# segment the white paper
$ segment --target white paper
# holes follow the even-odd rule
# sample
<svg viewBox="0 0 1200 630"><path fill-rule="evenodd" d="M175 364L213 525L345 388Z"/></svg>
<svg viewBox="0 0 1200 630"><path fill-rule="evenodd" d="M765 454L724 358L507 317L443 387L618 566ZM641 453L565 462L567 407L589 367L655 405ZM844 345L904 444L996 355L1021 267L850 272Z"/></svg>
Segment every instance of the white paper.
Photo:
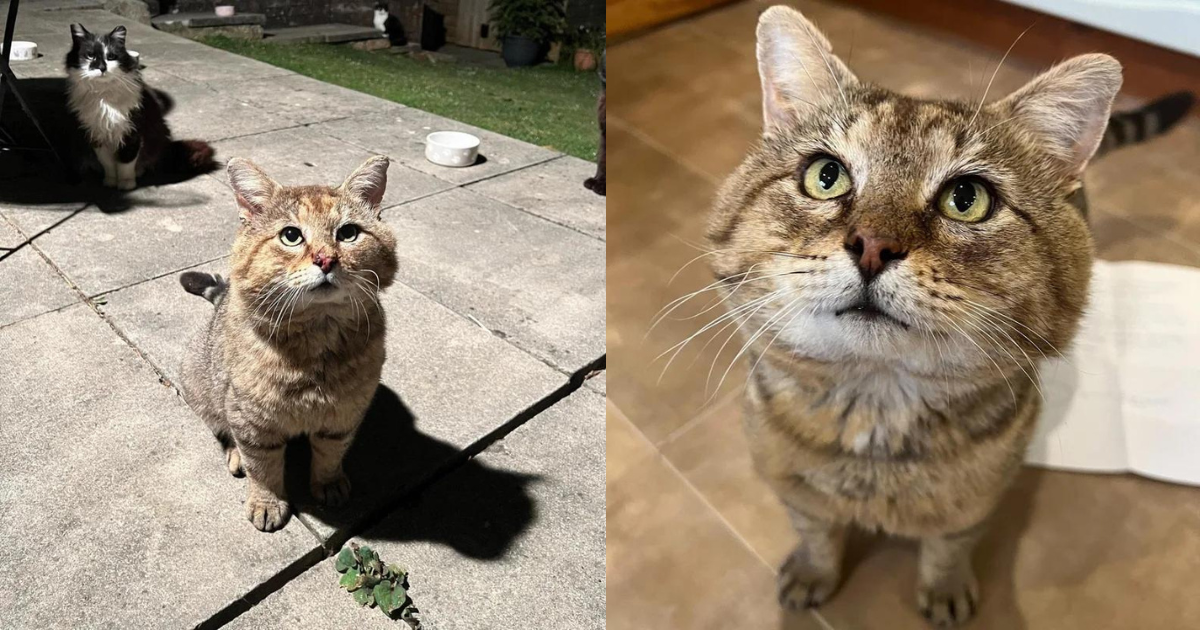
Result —
<svg viewBox="0 0 1200 630"><path fill-rule="evenodd" d="M1035 437L1026 456L1027 463L1061 469L1100 472L1132 472L1169 481L1200 485L1200 270L1156 263L1096 261L1094 268L1091 302L1076 340L1066 359L1050 360L1042 369L1041 382L1046 401Z"/></svg>

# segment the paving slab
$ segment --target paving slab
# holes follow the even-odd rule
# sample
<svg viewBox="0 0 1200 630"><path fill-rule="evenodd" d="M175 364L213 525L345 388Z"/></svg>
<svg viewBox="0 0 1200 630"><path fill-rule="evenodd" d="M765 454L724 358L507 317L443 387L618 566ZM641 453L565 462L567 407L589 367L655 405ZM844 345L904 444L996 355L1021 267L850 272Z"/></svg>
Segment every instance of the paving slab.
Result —
<svg viewBox="0 0 1200 630"><path fill-rule="evenodd" d="M385 291L381 300L388 316L387 359L382 376L382 387L347 458L347 471L356 487L351 505L332 513L307 503L308 446L301 441L289 447L289 494L305 514L305 519L325 538L339 527L354 523L393 488L444 462L460 450L529 407L566 382L564 376L469 321L401 284ZM205 325L214 310L204 299L184 293L175 273L109 294L101 310L172 380L176 382L188 339ZM225 274L225 262L213 262L197 269Z"/></svg>
<svg viewBox="0 0 1200 630"><path fill-rule="evenodd" d="M94 207L90 207L39 237L36 242L70 279L91 296L214 259L227 254L238 225L238 214L230 189L211 177L200 176L179 184L138 189L121 196L131 207L121 212L105 213ZM47 213L38 207L5 209L6 214L26 232L47 220Z"/></svg>
<svg viewBox="0 0 1200 630"><path fill-rule="evenodd" d="M56 309L78 301L78 296L33 247L26 246L15 250L0 248L0 327ZM22 237L0 218L0 245L15 243Z"/></svg>
<svg viewBox="0 0 1200 630"><path fill-rule="evenodd" d="M404 109L404 105L300 75L288 75L235 83L218 83L211 86L223 95L283 117L297 124L311 124L377 112Z"/></svg>
<svg viewBox="0 0 1200 630"><path fill-rule="evenodd" d="M606 236L606 199L583 187L583 181L595 174L595 164L570 156L565 156L469 185L469 189L603 240Z"/></svg>
<svg viewBox="0 0 1200 630"><path fill-rule="evenodd" d="M605 628L605 433L603 397L586 390L578 390L428 489L415 504L398 510L356 541L376 549L385 561L398 563L410 569L410 593L429 630L528 628L563 630L588 630ZM229 624L234 629L269 627L394 629L405 626L386 619L379 611L358 607L346 592L338 590L332 558L312 568Z"/></svg>
<svg viewBox="0 0 1200 630"><path fill-rule="evenodd" d="M385 211L384 218L394 227L398 242L400 280L430 296L568 374L598 358L605 350L605 243L471 191L458 188Z"/></svg>
<svg viewBox="0 0 1200 630"><path fill-rule="evenodd" d="M288 44L309 43L327 43L331 44L383 38L382 34L371 26L352 25L339 23L329 23L268 29L264 31L265 41L272 43Z"/></svg>
<svg viewBox="0 0 1200 630"><path fill-rule="evenodd" d="M4 192L0 192L0 214L10 219L26 234L34 236L47 229L70 218L70 217L86 208L87 204L81 201L77 202L70 202L35 204L21 203L3 200ZM7 186L16 186L13 184L0 179L0 187ZM13 232L4 238L11 242L15 237ZM25 240L21 237L20 242Z"/></svg>
<svg viewBox="0 0 1200 630"><path fill-rule="evenodd" d="M372 114L316 125L314 128L377 153L385 154L412 168L456 184L465 184L553 158L562 155L556 152L416 109L408 109ZM480 153L482 160L473 166L462 168L441 167L425 159L425 138L430 132L447 130L462 131L473 134L481 139Z"/></svg>
<svg viewBox="0 0 1200 630"><path fill-rule="evenodd" d="M91 310L81 304L0 330L0 355L21 368L0 370L0 446L6 454L0 461L0 527L7 540L0 553L0 603L6 628L181 628L197 624L313 548L316 539L297 522L272 535L258 532L244 517L241 504L244 482L230 477L209 433L172 390L159 384L157 375ZM56 588L69 589L70 595L50 596Z"/></svg>
<svg viewBox="0 0 1200 630"><path fill-rule="evenodd" d="M223 162L235 156L249 158L261 167L275 180L285 185L327 184L337 186L360 165L375 153L324 134L312 127L300 127L214 143ZM417 171L393 160L388 171L388 180L383 202L384 208L449 188L450 184L431 176ZM227 181L227 174L223 169L213 174L222 181Z"/></svg>
<svg viewBox="0 0 1200 630"><path fill-rule="evenodd" d="M186 77L181 78L158 66L151 69L159 76L165 75L174 79L173 85L165 81L149 82L152 86L165 92L174 102L174 107L166 117L174 138L181 139L199 139L214 143L221 140L289 128L298 125L295 121L266 108L232 98L226 93L219 92L208 85L187 82Z"/></svg>

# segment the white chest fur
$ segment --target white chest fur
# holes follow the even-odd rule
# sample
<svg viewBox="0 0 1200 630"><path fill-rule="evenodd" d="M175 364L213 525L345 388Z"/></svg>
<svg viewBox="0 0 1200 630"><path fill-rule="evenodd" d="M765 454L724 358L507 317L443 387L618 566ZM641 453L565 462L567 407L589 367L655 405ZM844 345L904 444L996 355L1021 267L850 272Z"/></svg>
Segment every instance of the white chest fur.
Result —
<svg viewBox="0 0 1200 630"><path fill-rule="evenodd" d="M140 82L122 77L87 78L79 76L78 71L72 70L68 80L68 96L69 106L73 110L92 143L106 147L117 147L132 127L131 116L140 104L141 94Z"/></svg>
<svg viewBox="0 0 1200 630"><path fill-rule="evenodd" d="M376 10L374 14L374 27L381 32L386 32L385 22L389 14L385 11Z"/></svg>

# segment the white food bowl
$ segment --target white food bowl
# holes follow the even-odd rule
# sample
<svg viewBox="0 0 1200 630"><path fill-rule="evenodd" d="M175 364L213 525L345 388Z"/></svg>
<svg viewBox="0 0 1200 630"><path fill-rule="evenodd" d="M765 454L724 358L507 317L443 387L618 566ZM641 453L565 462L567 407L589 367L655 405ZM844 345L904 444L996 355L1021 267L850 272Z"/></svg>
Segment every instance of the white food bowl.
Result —
<svg viewBox="0 0 1200 630"><path fill-rule="evenodd" d="M453 131L440 131L429 134L426 139L426 158L436 164L449 167L464 167L473 165L477 158L480 139L468 133Z"/></svg>
<svg viewBox="0 0 1200 630"><path fill-rule="evenodd" d="M36 43L27 41L13 41L10 58L12 61L37 59L38 54Z"/></svg>
<svg viewBox="0 0 1200 630"><path fill-rule="evenodd" d="M216 5L215 8L215 14L220 17L231 17L235 15L235 7L232 5Z"/></svg>

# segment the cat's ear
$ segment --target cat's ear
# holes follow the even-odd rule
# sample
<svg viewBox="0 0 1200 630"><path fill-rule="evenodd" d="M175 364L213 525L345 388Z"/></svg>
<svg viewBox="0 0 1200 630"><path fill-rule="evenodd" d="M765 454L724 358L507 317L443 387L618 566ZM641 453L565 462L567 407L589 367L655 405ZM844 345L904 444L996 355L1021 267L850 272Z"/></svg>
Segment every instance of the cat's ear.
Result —
<svg viewBox="0 0 1200 630"><path fill-rule="evenodd" d="M998 109L1000 115L1019 123L1056 157L1064 175L1075 176L1080 174L1102 141L1109 119L1113 101L1122 84L1122 69L1120 63L1109 55L1096 53L1078 56L1059 64L1036 77L1016 92L989 107Z"/></svg>
<svg viewBox="0 0 1200 630"><path fill-rule="evenodd" d="M90 34L83 26L82 24L71 24L70 29L73 41L78 43L86 39Z"/></svg>
<svg viewBox="0 0 1200 630"><path fill-rule="evenodd" d="M763 93L764 134L769 135L775 129L792 127L814 110L827 103L844 99L844 88L857 83L857 79L844 63L833 54L830 43L819 30L798 11L783 5L769 8L760 17L757 29L757 58Z"/></svg>
<svg viewBox="0 0 1200 630"><path fill-rule="evenodd" d="M256 216L266 211L267 205L280 186L255 164L245 158L231 158L228 163L227 170L231 187L233 188L243 222L247 222Z"/></svg>
<svg viewBox="0 0 1200 630"><path fill-rule="evenodd" d="M126 42L127 30L125 26L118 26L108 35L108 39L112 42L124 46Z"/></svg>
<svg viewBox="0 0 1200 630"><path fill-rule="evenodd" d="M378 212L386 187L389 159L385 156L374 156L366 161L347 178L341 188L348 194L362 200L374 210Z"/></svg>

